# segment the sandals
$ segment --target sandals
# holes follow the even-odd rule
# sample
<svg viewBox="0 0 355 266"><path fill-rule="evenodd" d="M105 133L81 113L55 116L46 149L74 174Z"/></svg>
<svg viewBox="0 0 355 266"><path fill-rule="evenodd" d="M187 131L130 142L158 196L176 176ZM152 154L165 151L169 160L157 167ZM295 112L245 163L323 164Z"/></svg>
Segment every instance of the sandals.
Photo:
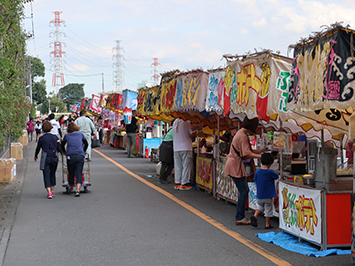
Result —
<svg viewBox="0 0 355 266"><path fill-rule="evenodd" d="M273 229L273 226L270 224L269 226L265 226L265 229Z"/></svg>
<svg viewBox="0 0 355 266"><path fill-rule="evenodd" d="M245 218L242 218L244 219L235 222L236 225L251 225L251 221L249 219Z"/></svg>
<svg viewBox="0 0 355 266"><path fill-rule="evenodd" d="M253 227L257 227L258 226L257 219L255 216L251 216L250 221L251 219L251 224Z"/></svg>

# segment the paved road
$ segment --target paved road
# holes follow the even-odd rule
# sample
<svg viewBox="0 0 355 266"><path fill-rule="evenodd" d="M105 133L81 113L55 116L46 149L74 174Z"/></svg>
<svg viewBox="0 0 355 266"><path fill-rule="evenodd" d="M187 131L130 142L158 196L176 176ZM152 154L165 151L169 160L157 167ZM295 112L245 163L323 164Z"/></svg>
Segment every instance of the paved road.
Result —
<svg viewBox="0 0 355 266"><path fill-rule="evenodd" d="M25 160L18 162L18 178L12 184L1 187L0 216L0 224L2 231L2 238L0 244L0 258L5 266L74 265L232 265L350 265L350 256L331 256L323 258L308 257L287 251L272 244L265 243L254 235L265 230L246 226L236 227L234 223L235 206L215 199L211 195L200 190L188 191L174 191L173 184L161 185L157 183L158 178L155 174L155 164L146 159L138 158L127 159L124 151L115 149L107 145L96 149L92 152L93 158L91 169L92 186L89 193L83 194L78 198L63 193L60 166L57 177L57 186L54 199L47 200L38 163L33 161L35 142L24 148ZM278 220L273 218L272 223L277 229Z"/></svg>

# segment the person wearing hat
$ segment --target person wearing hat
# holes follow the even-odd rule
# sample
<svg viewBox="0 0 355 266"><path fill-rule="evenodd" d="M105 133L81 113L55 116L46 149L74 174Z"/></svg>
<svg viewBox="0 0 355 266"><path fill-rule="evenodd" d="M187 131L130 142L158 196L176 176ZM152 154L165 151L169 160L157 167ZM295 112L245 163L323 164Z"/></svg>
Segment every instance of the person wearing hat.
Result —
<svg viewBox="0 0 355 266"><path fill-rule="evenodd" d="M248 197L249 189L247 181L247 175L246 170L242 161L246 159L251 159L251 165L255 174L255 166L253 160L255 158L261 158L261 153L266 151L269 149L267 147L263 149L257 150L252 150L251 145L249 139L249 135L255 134L259 123L259 118L248 119L246 116L242 123L242 128L237 132L233 138L225 167L224 173L230 176L234 182L238 189L238 200L236 210L236 225L250 225L251 221L245 217L245 208L246 202Z"/></svg>

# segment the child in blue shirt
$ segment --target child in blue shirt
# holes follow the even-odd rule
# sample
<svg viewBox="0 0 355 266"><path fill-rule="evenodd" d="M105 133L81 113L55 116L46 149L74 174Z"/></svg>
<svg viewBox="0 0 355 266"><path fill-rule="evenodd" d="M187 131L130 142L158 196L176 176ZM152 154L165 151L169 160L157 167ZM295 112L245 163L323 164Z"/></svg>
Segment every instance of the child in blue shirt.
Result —
<svg viewBox="0 0 355 266"><path fill-rule="evenodd" d="M274 227L270 223L271 217L273 217L273 206L272 202L274 197L276 197L275 181L279 178L278 174L273 170L269 169L275 159L271 153L263 153L261 157L261 162L262 164L261 168L257 170L254 177L254 181L256 182L257 192L257 203L258 207L254 214L255 215L250 218L252 227L257 227L257 218L260 213L265 212L266 222L265 229L271 229Z"/></svg>

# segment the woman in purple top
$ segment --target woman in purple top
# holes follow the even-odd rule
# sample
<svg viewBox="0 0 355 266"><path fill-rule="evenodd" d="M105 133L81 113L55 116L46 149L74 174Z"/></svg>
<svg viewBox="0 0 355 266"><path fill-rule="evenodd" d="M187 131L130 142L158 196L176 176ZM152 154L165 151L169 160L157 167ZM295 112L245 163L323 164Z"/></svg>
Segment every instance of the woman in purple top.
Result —
<svg viewBox="0 0 355 266"><path fill-rule="evenodd" d="M76 198L80 196L80 190L82 183L82 176L83 168L84 164L85 152L88 146L88 143L84 135L78 131L81 129L73 122L68 123L67 131L68 133L64 137L62 143L63 151L67 158L67 165L69 174L69 178L70 194L75 194ZM74 177L76 174L76 190L74 193ZM67 144L67 151L65 151L65 144Z"/></svg>
<svg viewBox="0 0 355 266"><path fill-rule="evenodd" d="M34 127L35 126L33 120L32 116L29 121L28 121L26 125L27 127L28 137L28 141L31 142L32 142L33 137Z"/></svg>
<svg viewBox="0 0 355 266"><path fill-rule="evenodd" d="M58 161L58 154L57 156L58 151L62 153L61 144L60 146L59 138L55 135L49 133L52 128L52 124L48 121L44 121L42 128L45 134L40 137L37 143L34 160L37 161L39 152L42 147L41 167L40 168L43 172L44 185L48 193L47 198L52 199L54 192L54 188L56 184L56 178L55 174L57 169Z"/></svg>

